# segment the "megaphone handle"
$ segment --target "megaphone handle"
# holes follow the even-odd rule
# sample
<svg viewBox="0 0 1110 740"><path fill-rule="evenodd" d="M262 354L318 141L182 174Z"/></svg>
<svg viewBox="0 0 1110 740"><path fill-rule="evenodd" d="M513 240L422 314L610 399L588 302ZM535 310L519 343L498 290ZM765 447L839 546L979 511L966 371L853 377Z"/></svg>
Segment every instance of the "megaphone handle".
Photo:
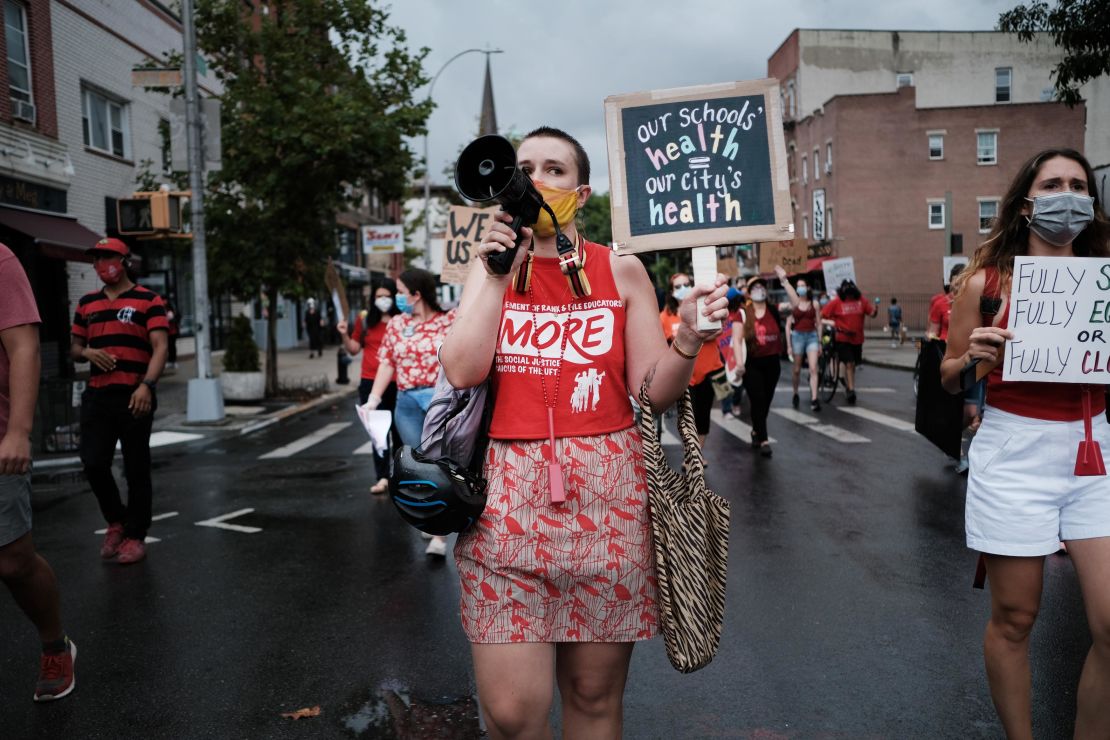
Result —
<svg viewBox="0 0 1110 740"><path fill-rule="evenodd" d="M487 261L491 269L498 274L506 274L510 271L523 238L521 230L524 225L522 216L514 216L513 220L510 225L511 230L518 235L517 236L514 247L501 252L490 255Z"/></svg>

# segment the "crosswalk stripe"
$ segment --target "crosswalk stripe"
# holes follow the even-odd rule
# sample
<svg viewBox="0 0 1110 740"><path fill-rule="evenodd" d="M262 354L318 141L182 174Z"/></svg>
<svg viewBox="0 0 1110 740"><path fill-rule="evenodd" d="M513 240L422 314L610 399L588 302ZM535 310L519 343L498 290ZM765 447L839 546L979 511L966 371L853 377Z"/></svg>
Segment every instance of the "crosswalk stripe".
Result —
<svg viewBox="0 0 1110 740"><path fill-rule="evenodd" d="M751 441L752 427L737 418L731 414L721 414L721 418L716 418L718 412L715 412L712 422L728 433L745 443L750 444ZM773 437L769 437L768 441L773 444L777 441Z"/></svg>
<svg viewBox="0 0 1110 740"><path fill-rule="evenodd" d="M839 442L848 444L869 443L870 439L833 425L819 423L815 418L795 410L787 408L771 408L772 413Z"/></svg>
<svg viewBox="0 0 1110 740"><path fill-rule="evenodd" d="M354 450L352 454L355 455L374 455L374 447L372 441L368 441Z"/></svg>
<svg viewBox="0 0 1110 740"><path fill-rule="evenodd" d="M839 411L883 425L900 431L911 432L915 432L915 425L905 421L870 409L857 407L842 407L837 407Z"/></svg>
<svg viewBox="0 0 1110 740"><path fill-rule="evenodd" d="M327 424L323 427L288 444L261 455L257 459L272 459L289 457L317 444L351 426L352 422L336 422Z"/></svg>

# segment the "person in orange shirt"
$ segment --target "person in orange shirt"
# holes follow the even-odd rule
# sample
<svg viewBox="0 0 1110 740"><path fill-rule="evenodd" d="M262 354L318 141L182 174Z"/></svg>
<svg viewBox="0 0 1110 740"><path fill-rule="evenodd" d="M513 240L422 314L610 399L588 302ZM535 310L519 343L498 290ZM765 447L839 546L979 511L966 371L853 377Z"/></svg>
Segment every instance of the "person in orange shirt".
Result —
<svg viewBox="0 0 1110 740"><path fill-rule="evenodd" d="M715 397L711 375L724 367L717 345L711 341L702 345L695 362L689 386L699 442L703 446L710 429L710 417ZM692 291L693 283L689 275L681 272L671 276L669 282L670 289L660 318L665 338L668 342L672 342L676 329L681 323L678 311L679 303Z"/></svg>

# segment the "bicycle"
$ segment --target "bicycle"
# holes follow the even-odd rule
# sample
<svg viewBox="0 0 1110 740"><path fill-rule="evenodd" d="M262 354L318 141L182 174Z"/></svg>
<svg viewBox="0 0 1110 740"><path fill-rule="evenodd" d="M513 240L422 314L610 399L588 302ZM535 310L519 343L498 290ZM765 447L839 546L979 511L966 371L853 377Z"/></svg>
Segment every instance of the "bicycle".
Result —
<svg viewBox="0 0 1110 740"><path fill-rule="evenodd" d="M836 351L836 346L833 332L826 328L822 335L821 341L822 347L818 362L818 392L822 403L830 403L835 395L839 385L843 384L847 392L847 381L840 376L840 361Z"/></svg>

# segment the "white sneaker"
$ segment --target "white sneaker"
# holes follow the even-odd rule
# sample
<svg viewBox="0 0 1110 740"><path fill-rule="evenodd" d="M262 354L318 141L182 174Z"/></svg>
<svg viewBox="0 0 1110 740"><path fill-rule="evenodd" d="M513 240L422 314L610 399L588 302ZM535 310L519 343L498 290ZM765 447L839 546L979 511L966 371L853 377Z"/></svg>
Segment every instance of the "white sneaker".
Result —
<svg viewBox="0 0 1110 740"><path fill-rule="evenodd" d="M447 548L447 544L445 538L436 537L429 542L424 554L435 556L445 557Z"/></svg>

